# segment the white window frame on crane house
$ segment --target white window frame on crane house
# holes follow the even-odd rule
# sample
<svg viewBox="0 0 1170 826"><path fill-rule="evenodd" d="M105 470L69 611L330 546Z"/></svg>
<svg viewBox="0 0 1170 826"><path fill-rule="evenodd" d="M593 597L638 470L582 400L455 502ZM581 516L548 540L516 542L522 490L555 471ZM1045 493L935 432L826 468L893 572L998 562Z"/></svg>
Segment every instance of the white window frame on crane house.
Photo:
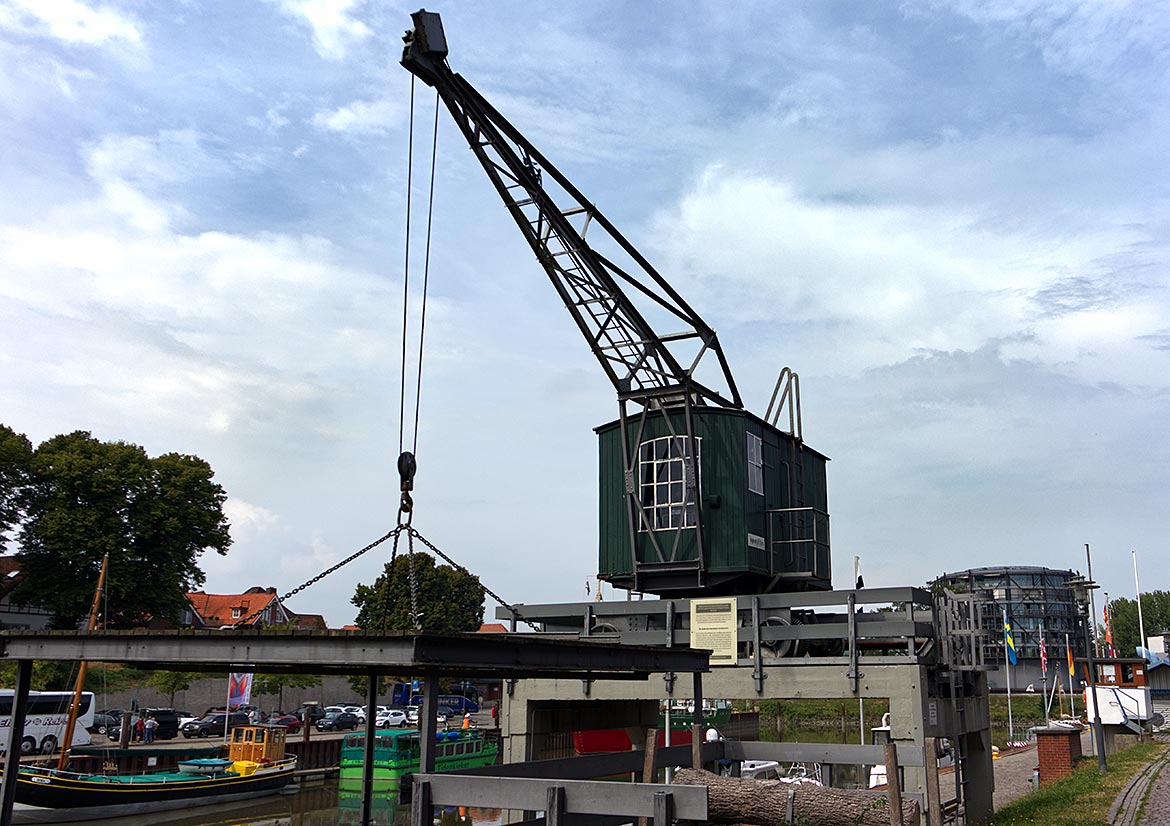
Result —
<svg viewBox="0 0 1170 826"><path fill-rule="evenodd" d="M748 483L748 492L764 495L763 442L761 436L748 432L746 437Z"/></svg>
<svg viewBox="0 0 1170 826"><path fill-rule="evenodd" d="M701 459L701 438L695 437L696 453L694 465L696 475L695 484L695 498L688 502L685 478L685 459L689 457L688 440L686 436L663 436L640 442L638 456L639 500L650 527L644 522L639 525L639 532L697 527L698 521L699 470Z"/></svg>

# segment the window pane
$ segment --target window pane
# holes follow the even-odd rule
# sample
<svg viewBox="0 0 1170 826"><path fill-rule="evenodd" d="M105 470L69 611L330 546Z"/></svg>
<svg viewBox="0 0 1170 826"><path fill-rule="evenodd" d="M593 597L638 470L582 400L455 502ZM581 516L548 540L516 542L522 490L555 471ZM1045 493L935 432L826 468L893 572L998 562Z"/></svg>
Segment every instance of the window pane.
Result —
<svg viewBox="0 0 1170 826"><path fill-rule="evenodd" d="M639 448L639 459L644 462L651 460L653 457L653 449L652 442L648 441L642 443Z"/></svg>
<svg viewBox="0 0 1170 826"><path fill-rule="evenodd" d="M669 509L666 507L659 507L655 509L655 529L664 529L669 527Z"/></svg>
<svg viewBox="0 0 1170 826"><path fill-rule="evenodd" d="M673 482L679 482L683 481L683 462L680 460L669 462L669 480Z"/></svg>
<svg viewBox="0 0 1170 826"><path fill-rule="evenodd" d="M666 459L668 447L666 439L654 439L653 443L654 459Z"/></svg>
<svg viewBox="0 0 1170 826"><path fill-rule="evenodd" d="M648 461L640 464L640 479L642 483L652 482L654 479L654 464Z"/></svg>
<svg viewBox="0 0 1170 826"><path fill-rule="evenodd" d="M683 505L672 505L670 508L670 518L672 527L679 527L683 526Z"/></svg>
<svg viewBox="0 0 1170 826"><path fill-rule="evenodd" d="M665 504L671 501L669 497L669 485L665 484L658 484L655 491L656 501L657 504Z"/></svg>
<svg viewBox="0 0 1170 826"><path fill-rule="evenodd" d="M674 482L669 485L670 491L670 497L669 501L672 503L682 503L684 498L684 485L680 482Z"/></svg>

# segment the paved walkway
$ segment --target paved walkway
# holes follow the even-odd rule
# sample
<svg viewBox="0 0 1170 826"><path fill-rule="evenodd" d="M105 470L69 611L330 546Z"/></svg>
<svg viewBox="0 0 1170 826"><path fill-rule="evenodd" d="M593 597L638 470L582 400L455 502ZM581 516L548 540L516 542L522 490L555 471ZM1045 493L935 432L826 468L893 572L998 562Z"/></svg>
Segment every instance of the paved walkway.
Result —
<svg viewBox="0 0 1170 826"><path fill-rule="evenodd" d="M1111 808L1109 824L1115 826L1170 826L1170 751L1167 751L1142 769L1116 799ZM1144 813L1139 820L1138 816L1144 801Z"/></svg>
<svg viewBox="0 0 1170 826"><path fill-rule="evenodd" d="M1034 769L1038 762L1038 750L1033 746L1020 751L1005 755L993 761L995 788L993 796L993 808L996 812L1003 806L1031 792L1033 788L1032 783Z"/></svg>

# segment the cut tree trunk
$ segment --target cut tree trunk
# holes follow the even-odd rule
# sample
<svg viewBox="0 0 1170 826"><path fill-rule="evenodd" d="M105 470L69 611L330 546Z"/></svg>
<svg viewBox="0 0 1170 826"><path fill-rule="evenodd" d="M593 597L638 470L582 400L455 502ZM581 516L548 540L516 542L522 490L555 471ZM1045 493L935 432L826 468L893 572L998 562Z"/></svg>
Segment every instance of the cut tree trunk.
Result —
<svg viewBox="0 0 1170 826"><path fill-rule="evenodd" d="M810 784L790 784L777 781L760 781L721 776L703 770L681 769L675 773L673 782L682 785L704 785L708 787L708 822L732 824L740 823L761 826L782 826L790 822L812 826L887 826L891 822L889 805L884 794L831 788ZM917 800L903 801L902 812L904 824L916 824L921 822ZM790 791L792 795L791 822L788 817Z"/></svg>

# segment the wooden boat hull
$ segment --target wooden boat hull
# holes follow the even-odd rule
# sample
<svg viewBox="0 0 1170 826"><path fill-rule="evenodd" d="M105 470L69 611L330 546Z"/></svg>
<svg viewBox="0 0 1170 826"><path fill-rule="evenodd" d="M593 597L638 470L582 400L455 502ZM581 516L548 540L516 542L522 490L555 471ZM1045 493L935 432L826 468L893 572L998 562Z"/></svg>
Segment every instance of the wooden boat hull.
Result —
<svg viewBox="0 0 1170 826"><path fill-rule="evenodd" d="M164 782L153 782L146 776L87 776L21 771L17 781L16 800L20 804L13 822L48 822L113 817L242 799L277 793L293 780L295 765L294 761L283 767L261 770L250 776L229 776L207 777L192 775Z"/></svg>

